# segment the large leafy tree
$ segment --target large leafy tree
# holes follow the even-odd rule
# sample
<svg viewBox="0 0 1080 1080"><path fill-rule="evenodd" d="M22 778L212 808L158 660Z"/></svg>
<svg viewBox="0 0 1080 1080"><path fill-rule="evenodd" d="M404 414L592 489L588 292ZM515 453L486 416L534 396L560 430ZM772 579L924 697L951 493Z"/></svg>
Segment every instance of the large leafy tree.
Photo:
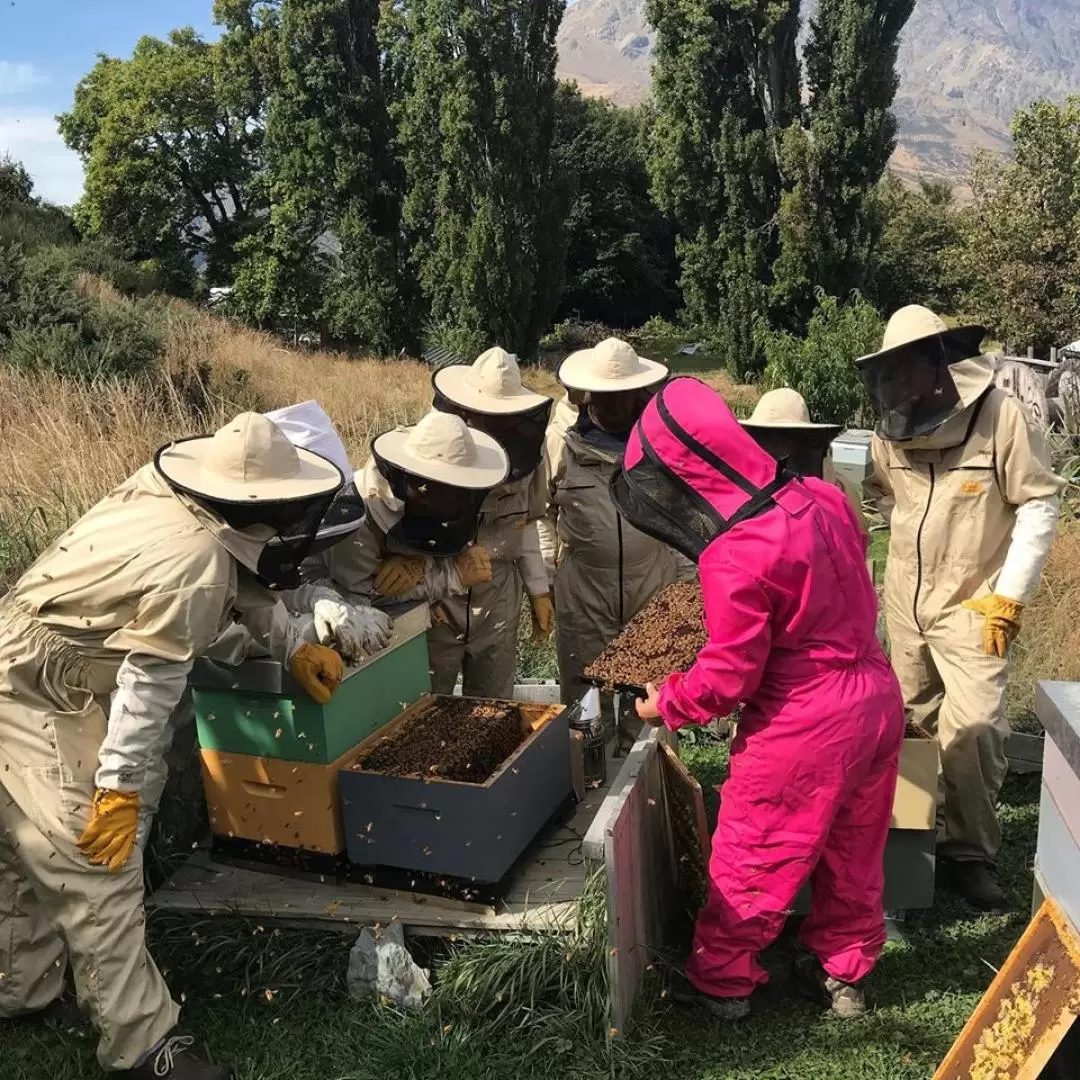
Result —
<svg viewBox="0 0 1080 1080"><path fill-rule="evenodd" d="M412 260L434 333L464 352L495 341L524 356L531 356L557 302L563 249L558 203L563 196L553 183L552 161L557 33L564 5L563 0L402 0L392 5L394 18L388 27L391 72L402 97L395 110L405 178L404 222L412 245Z"/></svg>
<svg viewBox="0 0 1080 1080"><path fill-rule="evenodd" d="M60 129L68 145L82 156L86 172L85 194L76 214L84 231L117 239L133 259L158 261L178 279L189 276L192 261L205 263L210 280L228 280L237 242L255 226L261 209L251 182L261 164L262 130L249 87L221 62L219 46L207 42L190 28L173 31L165 41L144 36L128 60L102 56L77 87L73 109L60 117Z"/></svg>
<svg viewBox="0 0 1080 1080"><path fill-rule="evenodd" d="M761 366L755 327L768 302L769 269L776 256L778 240L775 218L781 192L784 132L799 112L799 68L796 50L799 0L648 0L647 13L658 34L653 84L657 110L651 167L655 197L677 226L683 290L689 318L710 333L727 364L739 372Z"/></svg>
<svg viewBox="0 0 1080 1080"><path fill-rule="evenodd" d="M965 269L976 285L969 296L969 309L1016 347L1033 345L1042 352L1075 338L1080 324L1080 96L1073 96L1061 105L1042 101L1018 112L1013 122L1014 160L1007 162L985 155L977 161L972 178L974 203L966 212Z"/></svg>
<svg viewBox="0 0 1080 1080"><path fill-rule="evenodd" d="M285 318L317 322L338 339L387 352L402 341L407 330L398 294L400 210L398 180L390 144L390 122L382 89L381 60L377 39L379 8L377 0L284 0L280 13L275 86L270 96L265 135L266 187L271 216L263 231L246 245L246 258L237 279L236 298L241 310L259 322L271 324Z"/></svg>
<svg viewBox="0 0 1080 1080"><path fill-rule="evenodd" d="M896 41L915 0L818 0L805 50L805 81L796 49L799 20L799 0L648 0L647 9L658 35L654 88L659 112L651 169L657 200L675 221L683 270L682 284L689 316L710 332L727 363L739 372L762 366L761 326L804 330L816 304L815 286L842 297L861 284L881 224L874 193L895 142L895 123L889 111L895 92Z"/></svg>
<svg viewBox="0 0 1080 1080"><path fill-rule="evenodd" d="M773 307L779 320L795 330L804 328L817 304L817 289L837 297L865 287L884 221L878 186L896 145L897 124L891 109L898 85L896 66L899 37L914 8L915 0L820 0L811 18L804 54L807 102L803 123L792 128L785 141L784 189L778 214L781 248L774 270Z"/></svg>
<svg viewBox="0 0 1080 1080"><path fill-rule="evenodd" d="M647 166L648 140L651 118L646 109L621 109L599 99L585 99L575 86L563 83L559 88L556 101L555 176L569 180L573 191L565 226L567 234L566 278L558 315L579 317L617 327L638 327L655 315L672 317L679 303L673 230L651 198Z"/></svg>

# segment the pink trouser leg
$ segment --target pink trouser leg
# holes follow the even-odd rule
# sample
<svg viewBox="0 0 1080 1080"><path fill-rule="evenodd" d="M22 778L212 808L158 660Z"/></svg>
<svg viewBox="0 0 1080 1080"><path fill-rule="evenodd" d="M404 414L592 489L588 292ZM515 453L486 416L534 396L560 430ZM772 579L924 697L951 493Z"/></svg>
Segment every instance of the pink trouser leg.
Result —
<svg viewBox="0 0 1080 1080"><path fill-rule="evenodd" d="M843 783L842 771L826 764L819 773L809 761L758 753L733 755L730 778L724 787L710 865L711 886L708 901L698 917L693 947L686 968L687 979L701 992L716 997L746 997L768 978L756 955L779 936L798 892L808 879L824 847L838 799L838 785Z"/></svg>
<svg viewBox="0 0 1080 1080"><path fill-rule="evenodd" d="M801 941L816 954L828 974L845 983L857 983L871 972L879 957L886 938L882 898L884 886L883 858L887 841L897 777L898 757L893 753L876 762L869 777L851 793L838 810L819 861L812 875L813 898L811 913L801 929Z"/></svg>

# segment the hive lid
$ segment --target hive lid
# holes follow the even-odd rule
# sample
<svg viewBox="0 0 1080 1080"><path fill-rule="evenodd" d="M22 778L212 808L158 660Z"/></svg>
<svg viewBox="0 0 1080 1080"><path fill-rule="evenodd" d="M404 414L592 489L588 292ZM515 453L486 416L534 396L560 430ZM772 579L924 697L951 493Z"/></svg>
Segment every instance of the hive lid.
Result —
<svg viewBox="0 0 1080 1080"><path fill-rule="evenodd" d="M280 662L267 658L254 658L235 666L201 656L196 662L189 678L189 683L193 688L211 690L235 690L241 692L277 695L291 695L300 691L298 686ZM426 632L430 625L430 610L427 602L416 602L385 609L393 620L393 634L387 647L355 667L346 668L345 681L378 664L396 649Z"/></svg>

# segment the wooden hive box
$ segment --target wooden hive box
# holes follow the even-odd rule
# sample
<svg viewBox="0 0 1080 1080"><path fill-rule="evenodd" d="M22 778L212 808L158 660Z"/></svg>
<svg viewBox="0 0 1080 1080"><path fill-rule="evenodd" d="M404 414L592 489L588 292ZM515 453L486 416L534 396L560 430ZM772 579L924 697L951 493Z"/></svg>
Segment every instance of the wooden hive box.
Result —
<svg viewBox="0 0 1080 1080"><path fill-rule="evenodd" d="M269 659L252 660L235 667L204 659L197 662L190 679L200 745L203 749L322 765L329 765L430 690L430 669L426 640L429 617L427 604L415 605L394 617L394 635L388 647L347 673L345 680L327 705L319 705L292 678L282 665Z"/></svg>
<svg viewBox="0 0 1080 1080"><path fill-rule="evenodd" d="M353 760L358 747L352 747L336 761L328 764L286 761L275 758L204 749L201 754L204 787L212 832L218 837L243 840L330 855L341 855L345 849L339 793L339 776L342 769Z"/></svg>
<svg viewBox="0 0 1080 1080"><path fill-rule="evenodd" d="M344 768L339 779L346 848L351 864L430 872L491 885L500 881L572 792L570 738L564 707L509 702L517 708L530 735L484 784L461 783L434 778L398 777ZM441 699L430 694L409 708L379 732L366 739L349 758L353 763L372 749L377 739L387 736Z"/></svg>

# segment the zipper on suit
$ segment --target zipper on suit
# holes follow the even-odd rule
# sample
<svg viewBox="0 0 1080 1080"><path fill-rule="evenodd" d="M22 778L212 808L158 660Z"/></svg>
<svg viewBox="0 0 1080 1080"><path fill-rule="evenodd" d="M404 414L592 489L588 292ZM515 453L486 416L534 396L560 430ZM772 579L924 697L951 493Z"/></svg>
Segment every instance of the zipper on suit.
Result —
<svg viewBox="0 0 1080 1080"><path fill-rule="evenodd" d="M619 622L621 628L624 624L624 586L623 582L624 570L623 533L621 514L616 510L616 516L618 543L618 567L619 589Z"/></svg>
<svg viewBox="0 0 1080 1080"><path fill-rule="evenodd" d="M465 631L463 641L463 645L468 645L471 637L471 631L472 587L470 586L466 595L466 614Z"/></svg>
<svg viewBox="0 0 1080 1080"><path fill-rule="evenodd" d="M922 582L923 566L922 541L923 532L929 512L934 493L936 478L935 468L932 462L929 466L930 474L930 485L925 510L917 534L916 554L917 558L917 574L913 604L913 615L915 623L920 632L924 630L918 615L918 605Z"/></svg>

